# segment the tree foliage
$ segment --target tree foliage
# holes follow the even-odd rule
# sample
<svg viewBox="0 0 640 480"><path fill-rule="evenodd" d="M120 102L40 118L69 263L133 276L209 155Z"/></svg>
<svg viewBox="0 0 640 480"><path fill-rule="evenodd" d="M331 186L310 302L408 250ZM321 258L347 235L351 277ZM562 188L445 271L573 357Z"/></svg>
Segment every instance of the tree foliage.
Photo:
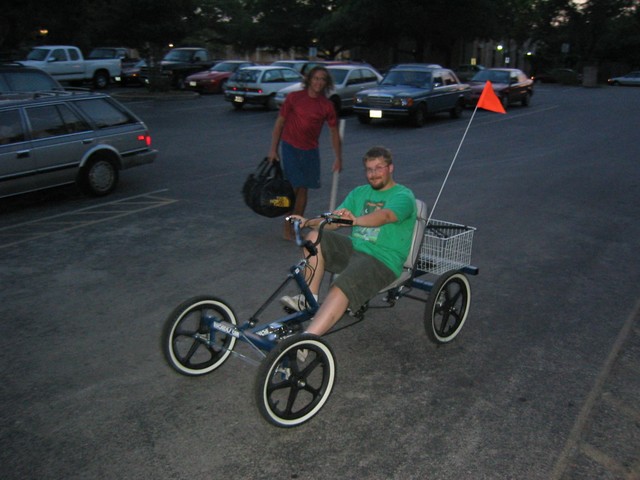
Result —
<svg viewBox="0 0 640 480"><path fill-rule="evenodd" d="M86 0L82 2L51 2L47 0L24 0L7 4L0 19L0 51L5 52L43 42L75 44L86 50L94 46L108 44L129 46L141 49L166 49L170 43L177 45L187 43L219 48L230 45L236 52L247 52L259 47L276 50L305 52L311 46L317 47L320 56L331 58L343 51L361 47L391 50L393 57L410 54L416 61L427 60L431 51L451 52L457 42L478 39L511 40L518 44L533 43L541 54L556 56L563 45L570 45L573 61L591 61L616 60L637 64L640 50L640 26L638 0L589 0L579 3L569 0L397 0L192 0ZM45 36L39 33L41 28L49 31Z"/></svg>

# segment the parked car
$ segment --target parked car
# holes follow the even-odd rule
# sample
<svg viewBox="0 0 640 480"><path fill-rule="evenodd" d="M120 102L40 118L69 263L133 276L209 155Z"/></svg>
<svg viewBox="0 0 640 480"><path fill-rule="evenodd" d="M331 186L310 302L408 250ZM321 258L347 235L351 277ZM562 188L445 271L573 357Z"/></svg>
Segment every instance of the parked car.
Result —
<svg viewBox="0 0 640 480"><path fill-rule="evenodd" d="M42 70L32 67L27 67L20 64L5 64L0 66L0 94L4 94L14 92L27 92L64 90L61 84L50 75Z"/></svg>
<svg viewBox="0 0 640 480"><path fill-rule="evenodd" d="M551 70L535 74L530 78L536 83L558 83L568 85L576 85L582 82L582 75L574 70L567 68L556 68Z"/></svg>
<svg viewBox="0 0 640 480"><path fill-rule="evenodd" d="M388 72L377 87L360 91L356 94L353 109L361 123L369 124L373 119L388 118L409 118L415 126L420 127L424 125L427 115L447 112L454 118L461 117L466 100L470 92L469 86L460 82L453 71L434 64L402 64L394 67Z"/></svg>
<svg viewBox="0 0 640 480"><path fill-rule="evenodd" d="M241 109L245 104L262 105L268 109L276 109L277 107L275 100L276 93L283 88L302 81L303 77L299 72L287 67L271 66L254 66L240 69L229 78L224 94L225 100L231 102L234 108Z"/></svg>
<svg viewBox="0 0 640 480"><path fill-rule="evenodd" d="M457 76L461 82L465 82L469 81L472 77L480 71L485 69L485 67L481 65L473 64L462 64L464 65L459 65L455 72Z"/></svg>
<svg viewBox="0 0 640 480"><path fill-rule="evenodd" d="M163 58L160 63L161 74L170 79L170 83L173 88L182 89L186 89L186 78L190 75L208 69L216 63L207 49L196 47L181 47L170 50ZM149 70L152 66L141 67L140 77L145 85L149 83Z"/></svg>
<svg viewBox="0 0 640 480"><path fill-rule="evenodd" d="M116 77L116 81L122 86L141 86L144 84L142 79L141 74L143 68L147 67L147 61L142 59L132 65L128 66L122 68L122 72L120 76Z"/></svg>
<svg viewBox="0 0 640 480"><path fill-rule="evenodd" d="M640 71L633 71L623 76L615 77L608 79L608 84L615 86L623 85L630 86L640 86Z"/></svg>
<svg viewBox="0 0 640 480"><path fill-rule="evenodd" d="M241 60L229 60L217 63L209 69L205 71L196 73L191 75L186 78L186 88L203 93L223 93L226 84L228 80L238 69L255 65L255 63Z"/></svg>
<svg viewBox="0 0 640 480"><path fill-rule="evenodd" d="M336 65L326 67L333 80L334 86L333 90L329 93L328 97L333 103L338 113L342 111L353 107L354 97L355 93L366 88L374 87L384 78L374 69L370 67L353 65ZM280 89L275 96L276 104L280 107L284 102L288 94L295 91L302 90L303 86L302 82Z"/></svg>
<svg viewBox="0 0 640 480"><path fill-rule="evenodd" d="M468 100L468 105L475 105L477 102L487 81L491 81L494 91L506 109L509 105L520 102L523 106L528 106L532 97L534 84L533 80L525 75L521 70L513 68L489 68L479 72L473 77L469 83L471 87L471 94Z"/></svg>
<svg viewBox="0 0 640 480"><path fill-rule="evenodd" d="M112 78L120 75L122 67L119 59L103 59L85 60L80 49L74 46L63 45L35 46L27 55L26 59L19 62L24 65L39 68L47 72L59 81L78 82L92 82L95 88L103 89L108 86Z"/></svg>
<svg viewBox="0 0 640 480"><path fill-rule="evenodd" d="M87 194L97 196L106 195L116 188L120 170L153 162L158 152L151 148L151 137L145 124L134 114L113 98L105 94L77 90L56 92L0 95L0 197L4 197L75 182Z"/></svg>

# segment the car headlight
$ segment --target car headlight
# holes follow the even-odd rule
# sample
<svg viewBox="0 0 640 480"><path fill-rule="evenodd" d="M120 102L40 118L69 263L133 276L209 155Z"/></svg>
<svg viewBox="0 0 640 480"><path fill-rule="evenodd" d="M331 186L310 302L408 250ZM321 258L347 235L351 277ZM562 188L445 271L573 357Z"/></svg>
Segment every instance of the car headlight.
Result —
<svg viewBox="0 0 640 480"><path fill-rule="evenodd" d="M365 98L361 96L356 96L355 99L355 103L358 104L363 104L365 102Z"/></svg>

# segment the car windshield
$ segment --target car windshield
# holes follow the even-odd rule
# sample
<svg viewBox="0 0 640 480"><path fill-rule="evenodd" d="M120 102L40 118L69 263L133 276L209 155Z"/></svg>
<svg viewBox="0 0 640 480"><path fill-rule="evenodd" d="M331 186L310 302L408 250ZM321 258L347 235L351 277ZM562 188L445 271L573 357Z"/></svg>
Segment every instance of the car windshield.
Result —
<svg viewBox="0 0 640 480"><path fill-rule="evenodd" d="M42 61L46 58L48 51L49 50L36 48L32 50L31 50L27 56L27 60Z"/></svg>
<svg viewBox="0 0 640 480"><path fill-rule="evenodd" d="M260 72L261 71L255 70L239 70L233 77L233 81L254 83L257 82Z"/></svg>
<svg viewBox="0 0 640 480"><path fill-rule="evenodd" d="M89 58L94 59L107 59L116 58L117 54L115 49L107 49L104 48L100 49L95 49L90 53Z"/></svg>
<svg viewBox="0 0 640 480"><path fill-rule="evenodd" d="M402 70L391 70L385 77L381 83L381 85L404 85L421 88L428 88L431 83L431 73L429 72Z"/></svg>
<svg viewBox="0 0 640 480"><path fill-rule="evenodd" d="M173 50L165 55L164 60L166 61L185 62L189 62L192 57L192 51L186 50Z"/></svg>
<svg viewBox="0 0 640 480"><path fill-rule="evenodd" d="M502 83L506 84L509 83L510 76L509 72L505 71L484 70L477 73L472 79L472 81L484 82L489 81L493 83Z"/></svg>
<svg viewBox="0 0 640 480"><path fill-rule="evenodd" d="M347 70L339 69L333 69L329 68L328 70L332 78L335 85L340 85L343 83L348 72Z"/></svg>
<svg viewBox="0 0 640 480"><path fill-rule="evenodd" d="M237 69L240 64L236 63L228 62L221 62L214 65L214 66L210 68L211 71L228 72L233 72Z"/></svg>

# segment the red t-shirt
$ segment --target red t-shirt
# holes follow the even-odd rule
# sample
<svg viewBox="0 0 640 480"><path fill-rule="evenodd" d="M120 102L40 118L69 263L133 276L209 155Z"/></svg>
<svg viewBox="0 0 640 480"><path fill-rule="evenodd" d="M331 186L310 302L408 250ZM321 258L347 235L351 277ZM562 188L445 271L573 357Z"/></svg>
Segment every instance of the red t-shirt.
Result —
<svg viewBox="0 0 640 480"><path fill-rule="evenodd" d="M286 119L282 135L282 140L301 150L309 150L318 148L318 141L324 122L334 128L337 124L337 117L333 103L324 96L310 97L306 89L305 90L293 92L288 95L280 111L280 115Z"/></svg>

